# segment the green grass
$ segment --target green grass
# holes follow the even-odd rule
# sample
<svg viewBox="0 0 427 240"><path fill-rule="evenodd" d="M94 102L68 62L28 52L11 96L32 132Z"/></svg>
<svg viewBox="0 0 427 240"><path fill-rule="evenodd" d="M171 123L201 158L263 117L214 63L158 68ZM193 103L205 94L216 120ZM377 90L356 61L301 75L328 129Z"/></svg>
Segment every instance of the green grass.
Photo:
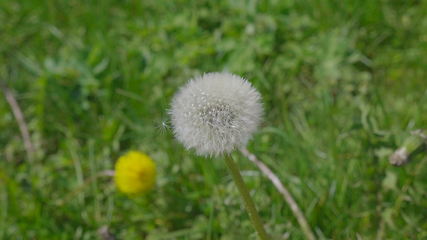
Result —
<svg viewBox="0 0 427 240"><path fill-rule="evenodd" d="M389 165L388 156L412 130L427 127L427 1L369 0L317 1L313 0L225 1L111 1L46 0L18 1L1 0L0 5L0 80L6 82L14 92L26 118L36 150L34 162L29 161L10 107L1 95L0 110L0 239L97 239L97 229L105 225L119 239L230 239L256 239L256 235L245 212L239 195L222 159L205 159L185 150L161 124L168 120L167 110L173 93L190 78L204 72L227 70L247 78L262 92L265 109L265 121L248 148L275 171L292 193L319 239L427 239L427 158L423 155L400 169ZM277 239L304 239L303 233L285 202L269 181L245 158L235 154L269 233ZM151 155L158 165L159 175L156 189L144 197L129 198L117 192L110 178L102 177L80 186L99 172L112 168L117 157L131 149L142 150Z"/></svg>

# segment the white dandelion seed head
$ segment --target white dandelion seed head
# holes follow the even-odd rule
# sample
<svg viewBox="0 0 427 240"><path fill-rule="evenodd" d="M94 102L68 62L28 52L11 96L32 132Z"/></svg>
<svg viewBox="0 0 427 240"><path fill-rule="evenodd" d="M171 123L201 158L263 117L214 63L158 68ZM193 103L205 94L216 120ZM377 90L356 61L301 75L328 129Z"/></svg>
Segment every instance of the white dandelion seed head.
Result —
<svg viewBox="0 0 427 240"><path fill-rule="evenodd" d="M263 109L261 102L261 96L257 90L246 80L236 75L228 73L207 73L189 81L186 85L182 87L174 97L172 102L170 114L174 133L177 139L188 149L194 149L198 155L202 155L217 156L224 153L229 153L235 149L246 145L248 141L256 130L261 120Z"/></svg>

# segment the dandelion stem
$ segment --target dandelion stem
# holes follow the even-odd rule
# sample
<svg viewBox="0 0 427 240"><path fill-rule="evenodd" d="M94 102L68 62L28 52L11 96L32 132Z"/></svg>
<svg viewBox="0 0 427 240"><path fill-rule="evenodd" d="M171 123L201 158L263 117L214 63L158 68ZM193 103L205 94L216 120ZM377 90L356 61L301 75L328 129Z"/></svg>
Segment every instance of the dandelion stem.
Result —
<svg viewBox="0 0 427 240"><path fill-rule="evenodd" d="M225 155L225 161L239 191L244 201L246 209L256 230L258 233L261 240L266 240L270 239L265 230L252 199L246 186L243 180L238 167L230 155Z"/></svg>

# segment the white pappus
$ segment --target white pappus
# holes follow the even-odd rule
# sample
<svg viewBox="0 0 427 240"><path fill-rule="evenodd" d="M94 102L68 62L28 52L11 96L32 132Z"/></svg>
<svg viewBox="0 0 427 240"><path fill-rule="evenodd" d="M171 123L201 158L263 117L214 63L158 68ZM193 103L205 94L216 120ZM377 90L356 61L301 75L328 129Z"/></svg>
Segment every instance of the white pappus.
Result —
<svg viewBox="0 0 427 240"><path fill-rule="evenodd" d="M229 153L235 149L246 145L248 141L256 130L261 120L263 113L263 108L261 102L261 96L257 90L246 80L236 75L229 73L207 73L191 80L177 92L172 101L170 113L174 133L177 139L188 149L194 149L198 155L202 155L217 156L225 153Z"/></svg>

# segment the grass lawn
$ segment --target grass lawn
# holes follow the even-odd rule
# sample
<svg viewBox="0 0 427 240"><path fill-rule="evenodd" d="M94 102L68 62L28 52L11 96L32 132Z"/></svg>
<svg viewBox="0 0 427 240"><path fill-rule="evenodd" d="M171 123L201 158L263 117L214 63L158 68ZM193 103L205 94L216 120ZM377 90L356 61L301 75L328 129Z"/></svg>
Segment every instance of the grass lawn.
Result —
<svg viewBox="0 0 427 240"><path fill-rule="evenodd" d="M244 240L257 238L223 159L198 157L175 140L169 126L168 111L174 92L189 79L205 72L228 71L248 78L263 96L265 117L261 127L247 147L275 171L297 201L318 239L427 239L427 156L422 154L403 167L389 165L388 158L414 130L427 127L427 0L342 0L320 1L312 0L220 1L112 0L30 0L22 1L0 0L0 82L8 86L22 109L34 146L33 158L28 157L16 120L4 94L0 94L0 239L101 239L98 230L104 226L118 239ZM237 160L267 229L274 239L304 239L303 233L289 207L274 187L251 162L237 152L233 156ZM117 191L112 178L98 175L103 171L112 169L117 158L130 150L140 150L150 155L158 166L157 186L145 196L129 197Z"/></svg>

